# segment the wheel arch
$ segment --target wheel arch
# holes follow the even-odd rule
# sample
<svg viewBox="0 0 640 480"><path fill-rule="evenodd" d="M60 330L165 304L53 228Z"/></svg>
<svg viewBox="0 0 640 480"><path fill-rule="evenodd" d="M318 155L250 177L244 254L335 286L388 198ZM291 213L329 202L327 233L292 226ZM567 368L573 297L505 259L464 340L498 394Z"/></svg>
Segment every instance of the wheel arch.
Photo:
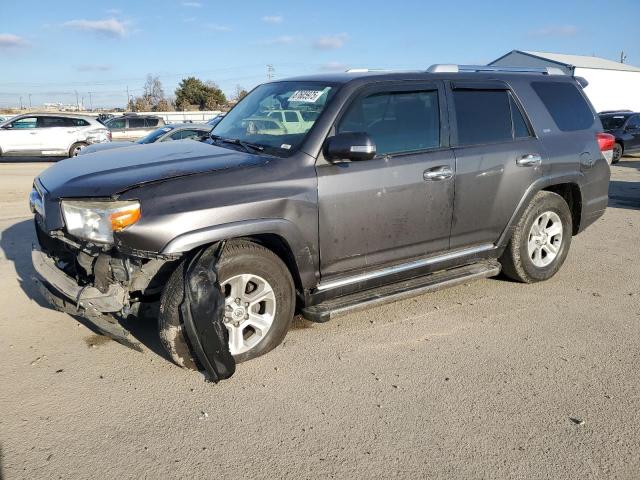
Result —
<svg viewBox="0 0 640 480"><path fill-rule="evenodd" d="M580 224L582 220L582 194L581 187L583 174L579 173L574 173L570 174L561 174L540 178L530 186L522 197L503 232L497 242L497 246L504 247L509 243L515 227L533 198L539 191L550 191L563 197L568 204L572 215L573 226L572 227L572 234L575 235L579 232Z"/></svg>
<svg viewBox="0 0 640 480"><path fill-rule="evenodd" d="M306 243L298 229L292 222L284 219L257 219L259 220L237 222L184 233L175 237L162 250L161 254L173 254L186 253L205 246L221 241L244 239L257 243L274 252L283 262L290 271L297 291L301 294L317 284L318 258L314 248Z"/></svg>

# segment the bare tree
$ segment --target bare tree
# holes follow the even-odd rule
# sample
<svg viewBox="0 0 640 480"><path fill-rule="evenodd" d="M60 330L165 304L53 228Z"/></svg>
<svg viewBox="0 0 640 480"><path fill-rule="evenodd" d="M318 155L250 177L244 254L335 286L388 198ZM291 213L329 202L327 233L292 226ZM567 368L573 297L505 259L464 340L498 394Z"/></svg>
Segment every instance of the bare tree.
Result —
<svg viewBox="0 0 640 480"><path fill-rule="evenodd" d="M158 76L154 76L148 73L144 88L143 97L147 99L150 104L154 107L158 105L160 101L165 99L165 96L161 81Z"/></svg>

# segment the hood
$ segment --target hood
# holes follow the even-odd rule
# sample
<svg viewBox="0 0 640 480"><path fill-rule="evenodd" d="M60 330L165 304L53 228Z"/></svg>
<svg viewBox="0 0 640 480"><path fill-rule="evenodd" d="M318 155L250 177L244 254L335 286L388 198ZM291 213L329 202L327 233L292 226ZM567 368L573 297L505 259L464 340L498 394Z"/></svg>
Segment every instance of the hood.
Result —
<svg viewBox="0 0 640 480"><path fill-rule="evenodd" d="M80 151L79 155L83 155L111 149L135 145L133 142L125 141L115 141L117 142L112 142L98 143L92 144L85 147Z"/></svg>
<svg viewBox="0 0 640 480"><path fill-rule="evenodd" d="M52 199L70 197L110 197L141 184L183 176L225 169L261 165L269 162L268 158L190 140L183 140L142 145L138 144L74 157L60 161L40 174L39 181L49 193Z"/></svg>

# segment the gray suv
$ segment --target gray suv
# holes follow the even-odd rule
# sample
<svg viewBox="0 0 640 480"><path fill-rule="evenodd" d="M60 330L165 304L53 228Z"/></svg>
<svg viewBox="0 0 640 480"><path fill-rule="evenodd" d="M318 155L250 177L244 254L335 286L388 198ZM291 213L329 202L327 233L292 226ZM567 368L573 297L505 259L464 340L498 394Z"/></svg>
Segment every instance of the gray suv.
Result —
<svg viewBox="0 0 640 480"><path fill-rule="evenodd" d="M572 238L598 219L607 207L610 170L602 151L613 147L577 79L548 70L439 65L417 72L350 72L279 80L256 87L215 126L208 143L181 141L110 150L56 164L35 179L31 202L40 247L33 250L33 262L54 305L91 318L141 318L145 311L158 319L160 337L171 358L181 366L196 367L191 343L185 333L185 305L219 293L220 309L211 307L210 323L220 322L228 348L236 362L262 355L282 342L296 312L317 323L357 309L502 273L526 284L551 278L564 263ZM201 283L199 293L186 292L185 274L189 264L207 253L215 252L217 282Z"/></svg>

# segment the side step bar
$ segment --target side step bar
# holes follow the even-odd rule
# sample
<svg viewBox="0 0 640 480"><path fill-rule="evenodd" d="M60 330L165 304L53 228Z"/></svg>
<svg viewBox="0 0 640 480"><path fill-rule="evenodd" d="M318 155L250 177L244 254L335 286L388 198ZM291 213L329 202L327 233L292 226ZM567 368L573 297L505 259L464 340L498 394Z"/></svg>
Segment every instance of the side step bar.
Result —
<svg viewBox="0 0 640 480"><path fill-rule="evenodd" d="M303 317L310 321L322 323L346 314L384 304L393 302L414 296L458 285L472 280L496 276L500 273L501 267L497 261L483 261L477 263L433 273L429 275L416 278L328 300L319 304L307 307L302 310Z"/></svg>

